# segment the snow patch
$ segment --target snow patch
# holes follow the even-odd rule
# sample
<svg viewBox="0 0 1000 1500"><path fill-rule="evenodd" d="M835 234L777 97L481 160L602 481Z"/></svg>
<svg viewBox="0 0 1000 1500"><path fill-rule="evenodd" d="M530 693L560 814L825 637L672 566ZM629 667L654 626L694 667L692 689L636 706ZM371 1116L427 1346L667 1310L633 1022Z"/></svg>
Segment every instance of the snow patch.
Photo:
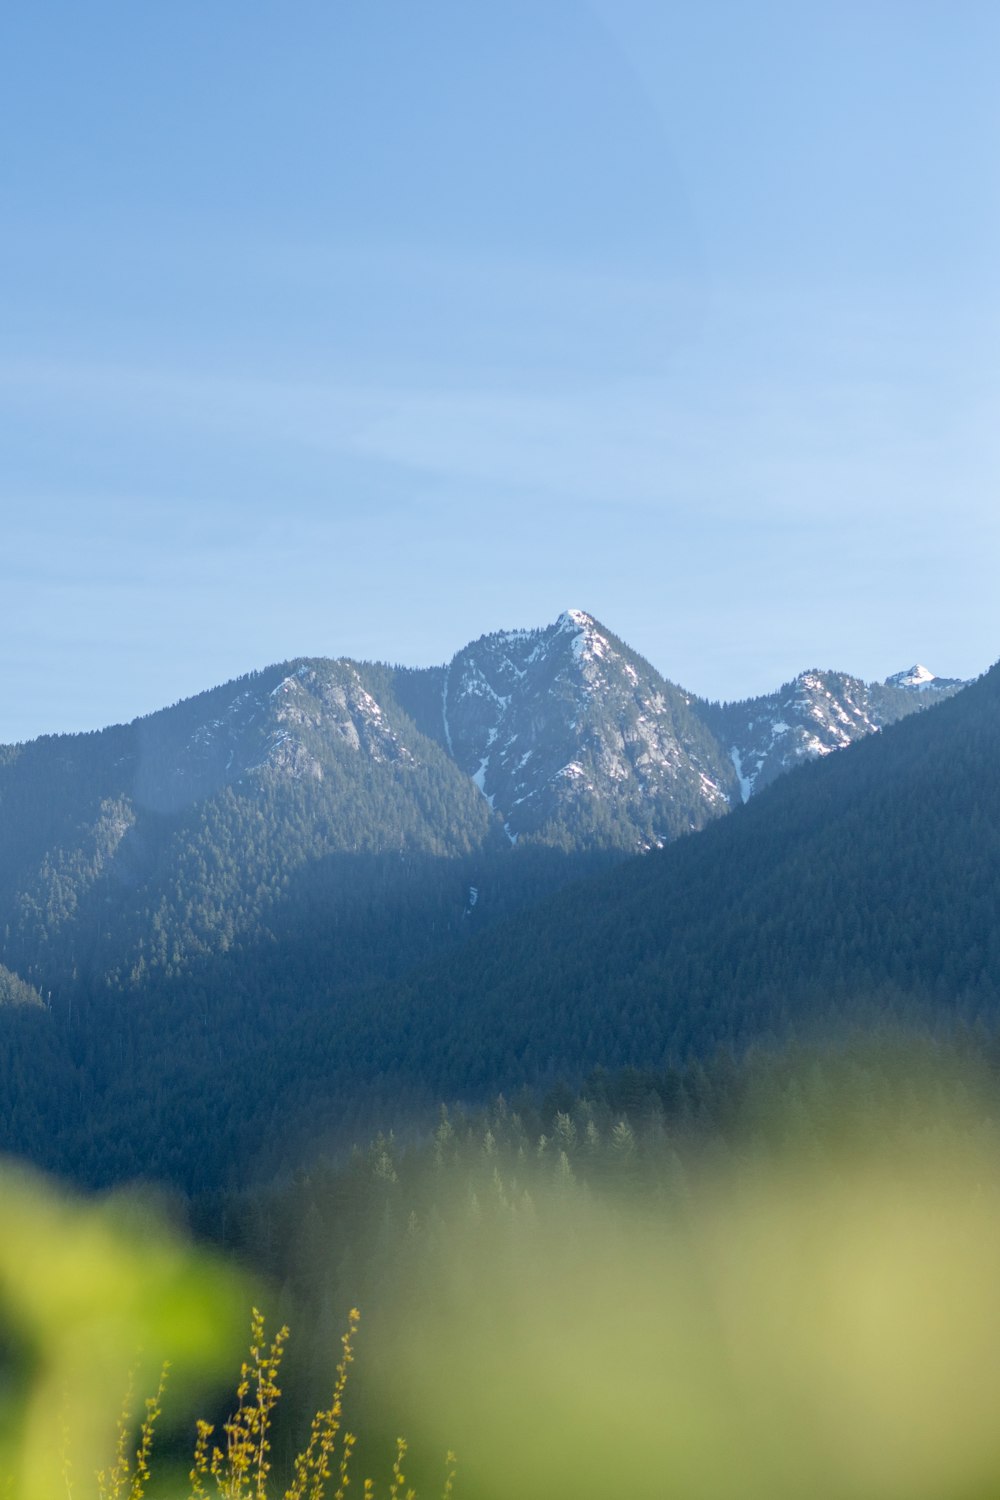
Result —
<svg viewBox="0 0 1000 1500"><path fill-rule="evenodd" d="M478 768L472 775L472 780L474 784L482 794L487 802L491 810L494 810L494 796L485 792L485 776L490 757L487 755L482 760Z"/></svg>
<svg viewBox="0 0 1000 1500"><path fill-rule="evenodd" d="M454 756L447 708L448 690L451 668L450 662L446 667L444 673L442 695L442 717L445 740L449 755Z"/></svg>
<svg viewBox="0 0 1000 1500"><path fill-rule="evenodd" d="M742 802L747 803L753 790L752 781L744 775L741 756L738 749L734 744L729 753L739 782Z"/></svg>
<svg viewBox="0 0 1000 1500"><path fill-rule="evenodd" d="M556 622L557 631L565 631L570 629L585 630L593 626L595 622L593 618L581 610L571 608L561 613Z"/></svg>

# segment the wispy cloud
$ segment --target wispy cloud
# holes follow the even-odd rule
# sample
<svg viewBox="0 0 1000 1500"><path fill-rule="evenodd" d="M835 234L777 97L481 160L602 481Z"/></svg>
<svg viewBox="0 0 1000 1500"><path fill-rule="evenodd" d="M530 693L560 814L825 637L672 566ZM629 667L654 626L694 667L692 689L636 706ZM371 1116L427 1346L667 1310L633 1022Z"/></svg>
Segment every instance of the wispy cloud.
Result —
<svg viewBox="0 0 1000 1500"><path fill-rule="evenodd" d="M177 437L306 456L335 465L338 459L401 471L446 484L552 502L691 510L719 521L738 519L752 506L758 520L800 524L874 515L912 517L941 505L945 485L951 510L981 512L984 495L995 482L1000 455L994 394L983 391L967 410L945 405L928 416L927 403L890 381L836 378L804 387L753 378L714 389L704 368L680 369L668 379L556 387L524 394L505 386L497 388L261 379L109 365L10 361L0 365L0 405L47 409L52 419Z"/></svg>

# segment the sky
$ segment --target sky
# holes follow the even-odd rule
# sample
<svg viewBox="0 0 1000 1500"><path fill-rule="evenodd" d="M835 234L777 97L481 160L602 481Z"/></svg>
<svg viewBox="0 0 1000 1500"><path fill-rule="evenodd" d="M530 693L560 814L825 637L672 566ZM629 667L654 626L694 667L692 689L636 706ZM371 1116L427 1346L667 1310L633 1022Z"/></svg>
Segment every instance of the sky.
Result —
<svg viewBox="0 0 1000 1500"><path fill-rule="evenodd" d="M877 678L921 660L943 675L975 676L1000 655L1000 8L991 0L755 0L502 0L295 0L295 4L39 0L0 12L0 742L124 721L254 668L299 655L342 655L430 665L489 630L547 624L568 606L588 610L684 687L714 699L768 691L810 665Z"/></svg>

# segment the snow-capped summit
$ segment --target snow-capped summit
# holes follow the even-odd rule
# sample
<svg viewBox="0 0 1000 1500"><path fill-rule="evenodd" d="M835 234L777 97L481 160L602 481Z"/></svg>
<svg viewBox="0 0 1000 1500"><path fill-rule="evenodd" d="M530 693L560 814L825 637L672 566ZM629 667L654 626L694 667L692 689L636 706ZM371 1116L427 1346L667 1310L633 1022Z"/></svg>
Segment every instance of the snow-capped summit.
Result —
<svg viewBox="0 0 1000 1500"><path fill-rule="evenodd" d="M739 797L733 767L683 693L582 609L568 609L552 625L535 631L487 635L460 651L445 670L442 696L443 742L503 819L509 839L525 833L556 837L559 828L589 829L596 842L608 841L634 848L664 842L726 810Z"/></svg>
<svg viewBox="0 0 1000 1500"><path fill-rule="evenodd" d="M908 669L896 673L884 679L886 686L922 691L947 681L950 685L954 679L940 679L925 666L918 663Z"/></svg>
<svg viewBox="0 0 1000 1500"><path fill-rule="evenodd" d="M597 623L594 618L585 612L576 608L570 608L561 613L556 622L556 628L560 630L581 629L591 629L596 628Z"/></svg>

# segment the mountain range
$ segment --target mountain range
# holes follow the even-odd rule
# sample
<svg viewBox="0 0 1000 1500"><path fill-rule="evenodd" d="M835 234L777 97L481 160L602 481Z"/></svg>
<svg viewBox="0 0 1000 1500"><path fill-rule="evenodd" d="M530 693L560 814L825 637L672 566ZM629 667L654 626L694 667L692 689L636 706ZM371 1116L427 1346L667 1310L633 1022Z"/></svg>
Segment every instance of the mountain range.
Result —
<svg viewBox="0 0 1000 1500"><path fill-rule="evenodd" d="M660 847L709 823L803 760L839 748L957 692L963 684L915 668L872 686L841 673L808 671L768 696L720 706L700 700L668 680L590 616L572 609L547 628L490 634L462 649L446 667L417 670L329 659L296 660L257 672L137 721L87 735L49 737L0 750L0 924L3 964L46 993L81 975L120 985L156 966L170 971L208 952L222 951L279 915L288 883L335 856L492 862L503 844L561 853L566 875L587 863ZM480 900L482 883L470 878L461 907Z"/></svg>
<svg viewBox="0 0 1000 1500"><path fill-rule="evenodd" d="M897 744L924 751L990 696L989 678L969 687L916 667L869 686L844 674L809 670L767 697L712 705L670 682L592 617L573 609L546 628L484 635L440 668L419 669L328 659L300 659L255 673L135 722L87 735L49 737L0 750L0 962L0 1000L7 1003L0 1094L1 1143L90 1182L143 1174L205 1185L262 1160L262 1115L299 1118L302 1131L355 1113L578 1076L592 1063L619 1066L787 1033L796 1017L823 1009L791 997L818 980L808 951L768 957L765 940L796 914L801 931L845 926L848 897L836 894L838 797L874 764L882 798L905 795ZM822 858L804 863L794 855L823 808ZM942 796L954 778L944 754L929 798ZM917 836L894 820L889 856ZM746 966L770 977L767 1001L746 980ZM830 976L858 997L842 954ZM881 1006L890 981L866 959ZM905 992L927 994L903 963ZM727 926L744 923L747 959ZM990 956L983 1005L993 1006Z"/></svg>

